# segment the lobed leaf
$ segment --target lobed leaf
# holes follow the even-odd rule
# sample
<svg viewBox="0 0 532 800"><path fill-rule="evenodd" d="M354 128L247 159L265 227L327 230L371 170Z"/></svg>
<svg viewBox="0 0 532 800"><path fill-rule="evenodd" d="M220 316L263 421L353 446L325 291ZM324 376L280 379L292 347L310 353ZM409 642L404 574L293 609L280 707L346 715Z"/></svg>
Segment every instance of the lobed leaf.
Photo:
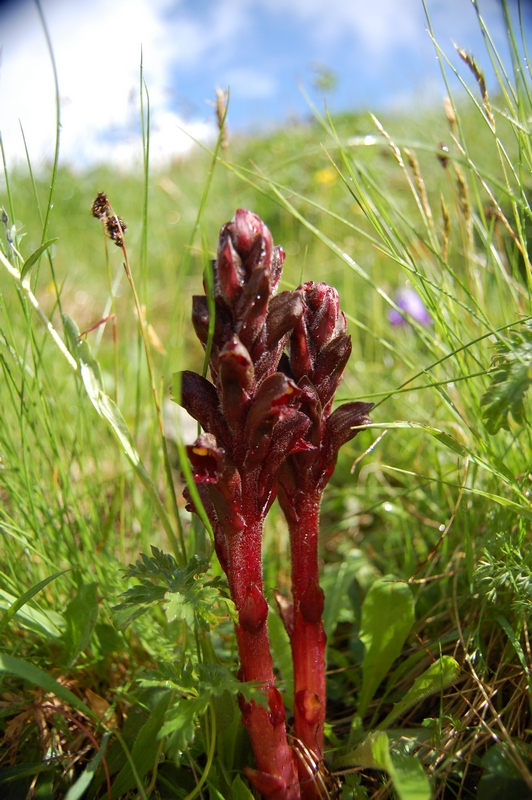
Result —
<svg viewBox="0 0 532 800"><path fill-rule="evenodd" d="M532 379L532 323L529 321L522 325L520 330L512 333L506 341L498 342L495 346L496 353L492 360L492 378L491 383L481 399L481 404L484 408L482 416L488 433L494 435L502 428L509 430L508 415L512 414L513 418L519 425L523 425L525 421L524 400Z"/></svg>

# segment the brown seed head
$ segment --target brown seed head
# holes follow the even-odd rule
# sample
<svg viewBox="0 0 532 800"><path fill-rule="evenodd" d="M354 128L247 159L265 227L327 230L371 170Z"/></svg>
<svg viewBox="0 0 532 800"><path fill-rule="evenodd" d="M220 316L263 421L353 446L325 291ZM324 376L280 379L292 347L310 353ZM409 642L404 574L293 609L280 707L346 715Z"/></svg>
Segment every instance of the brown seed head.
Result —
<svg viewBox="0 0 532 800"><path fill-rule="evenodd" d="M93 216L100 219L104 217L108 214L110 207L109 200L104 192L98 192L95 200L92 206L92 212Z"/></svg>

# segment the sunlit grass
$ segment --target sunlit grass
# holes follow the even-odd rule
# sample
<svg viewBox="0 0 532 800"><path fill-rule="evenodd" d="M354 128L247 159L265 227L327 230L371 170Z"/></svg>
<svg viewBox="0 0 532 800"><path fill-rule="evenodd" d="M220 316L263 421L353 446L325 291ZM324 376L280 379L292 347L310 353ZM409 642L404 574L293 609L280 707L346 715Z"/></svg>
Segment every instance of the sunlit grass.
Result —
<svg viewBox="0 0 532 800"><path fill-rule="evenodd" d="M488 37L487 52L499 77L500 93L489 98L466 56L460 74L469 89L420 119L316 115L315 123L282 130L265 140L230 141L228 150L202 151L157 173L149 168L149 98L143 86L144 174L120 174L104 168L75 175L62 168L52 175L53 207L50 211L50 175L22 169L6 176L2 254L17 271L45 240L58 237L29 272L25 288L0 264L0 359L2 365L0 447L0 606L4 611L4 652L20 670L3 668L2 729L7 738L0 774L5 797L24 797L33 781L63 797L97 751L88 738L81 740L79 766L72 765L70 746L84 723L100 743L105 728L122 730L105 757L124 798L129 790L160 797L194 797L202 774L210 797L248 797L234 778L249 756L231 687L158 743L156 735L164 723L163 680L182 682L178 695L189 699L212 678L201 672L205 663L233 667L235 655L227 609L221 598L201 625L168 619L157 603L123 629L113 610L128 584L121 571L154 545L189 563L194 554L211 557L209 537L184 509L177 436L166 415L173 373L186 367L201 371L204 356L190 331L191 296L201 292L202 272L214 252L218 229L241 206L261 215L287 254L283 289L307 280L326 280L338 288L353 340L353 354L339 397L374 401L373 425L344 447L322 509L324 587L328 594L330 756L339 759L353 738L363 650L358 636L363 599L378 576L390 573L411 586L417 619L403 652L362 721L366 728L382 719L419 674L441 655L453 655L463 668L457 685L416 705L399 722L430 779L434 796L471 798L495 785L500 795L530 791L529 562L531 431L527 415L530 357L515 337L530 318L530 84L520 65L522 43L512 41L513 71L507 72ZM62 313L71 316L101 367L104 392L117 404L147 478L116 434L117 419L99 417L79 377L79 362L59 350L25 291L32 291L42 312L65 342ZM281 515L274 508L266 535L265 582L268 592L288 582L287 535ZM87 703L94 717L71 722L68 697L59 691L58 717L42 710L50 701L19 665L24 662L59 681ZM124 252L105 237L89 209L102 189L127 225L125 249L139 303L123 269ZM491 365L497 341L517 355L523 373L502 383L502 426L497 427L486 394L494 375ZM405 286L417 291L433 321L391 326L388 315ZM392 797L392 788L362 766L346 779L344 797ZM289 671L283 629L272 621L272 636L286 702L290 704ZM106 797L106 778L101 768L87 797ZM156 687L138 684L140 674L157 667ZM35 708L46 722L38 734ZM214 558L209 576L222 575ZM128 751L138 768L128 772ZM443 69L452 69L438 47Z"/></svg>

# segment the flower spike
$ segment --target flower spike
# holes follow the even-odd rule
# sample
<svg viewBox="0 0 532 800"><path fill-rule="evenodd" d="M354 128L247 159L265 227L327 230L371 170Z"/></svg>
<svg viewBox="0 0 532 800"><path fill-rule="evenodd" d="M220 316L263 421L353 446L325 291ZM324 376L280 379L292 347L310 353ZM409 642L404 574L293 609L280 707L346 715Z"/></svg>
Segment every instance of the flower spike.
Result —
<svg viewBox="0 0 532 800"><path fill-rule="evenodd" d="M333 399L352 349L337 291L324 283L306 282L294 292L277 293L285 256L282 248L274 246L270 232L257 215L242 209L221 229L216 259L213 264L214 321L209 363L211 381L189 371L181 372L177 399L200 424L204 432L187 449L197 489L214 532L215 549L227 579L238 617L235 626L242 680L253 681L263 688L265 704L240 699L242 720L249 733L257 768L244 770L252 785L268 800L317 800L322 797L318 772L312 772L300 753L306 751L322 761L325 712L325 636L322 620L324 597L318 574L318 526L321 495L335 467L339 448L367 424L371 403L349 402L332 411ZM292 748L287 739L284 704L276 687L268 636L268 606L263 589L261 550L264 519L277 494L289 526L292 567L292 603L277 593L276 598L290 640L294 665L294 728L298 747ZM206 296L193 297L192 322L200 342L206 347L209 339L209 304ZM188 510L196 510L187 489Z"/></svg>

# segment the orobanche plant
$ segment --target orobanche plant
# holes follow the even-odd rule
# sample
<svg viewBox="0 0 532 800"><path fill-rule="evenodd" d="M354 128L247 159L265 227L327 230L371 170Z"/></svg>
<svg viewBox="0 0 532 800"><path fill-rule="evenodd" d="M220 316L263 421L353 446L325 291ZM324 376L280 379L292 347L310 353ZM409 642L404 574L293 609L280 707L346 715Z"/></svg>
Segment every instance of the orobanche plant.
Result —
<svg viewBox="0 0 532 800"><path fill-rule="evenodd" d="M339 448L367 424L371 403L349 402L332 411L334 395L351 351L351 342L336 290L324 283L307 282L294 291L277 292L285 256L281 247L274 247L269 230L254 213L239 209L231 222L222 227L213 272L213 305L206 296L194 296L192 317L196 333L207 351L212 382L190 370L176 375L175 393L182 406L199 422L204 431L187 450L197 491L212 527L216 552L227 578L239 621L235 624L242 680L256 682L264 689L265 703L241 701L242 718L250 736L257 769L247 769L248 780L268 799L279 800L321 797L316 767L323 758L325 705L325 637L322 621L324 598L318 575L318 524L321 495L334 469ZM290 529L292 576L292 602L278 596L279 609L291 643L294 672L294 737L287 738L285 709L275 681L267 627L268 605L264 595L261 553L264 520L277 495ZM186 489L190 509L198 512L198 503Z"/></svg>

